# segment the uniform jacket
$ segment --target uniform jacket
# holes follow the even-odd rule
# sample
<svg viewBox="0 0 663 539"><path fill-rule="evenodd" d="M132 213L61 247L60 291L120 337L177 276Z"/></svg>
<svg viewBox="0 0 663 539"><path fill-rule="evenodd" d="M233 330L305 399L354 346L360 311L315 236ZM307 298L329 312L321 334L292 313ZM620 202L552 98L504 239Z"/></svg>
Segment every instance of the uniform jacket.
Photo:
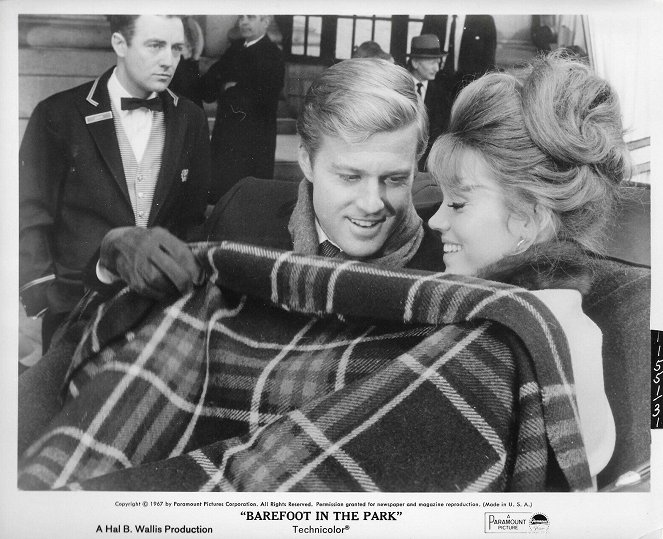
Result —
<svg viewBox="0 0 663 539"><path fill-rule="evenodd" d="M19 188L20 250L20 283L22 287L33 280L55 276L54 280L30 288L21 294L28 313L34 314L47 307L53 312L68 312L82 296L82 270L98 248L103 237L111 228L135 224L113 120L109 113L111 109L107 82L113 70L109 70L96 80L52 96L38 104L30 120L20 148ZM167 91L159 94L164 104L165 138L162 161L148 226L162 226L185 240L189 230L203 221L209 182L209 145L207 122L203 112L191 102Z"/></svg>
<svg viewBox="0 0 663 539"><path fill-rule="evenodd" d="M264 247L293 250L293 243L287 227L297 199L298 183L282 181L245 178L233 187L218 203L206 223L206 239L212 241L228 240L247 243ZM440 271L444 268L442 244L438 235L424 227L425 234L418 251L408 264L408 268L434 271Z"/></svg>

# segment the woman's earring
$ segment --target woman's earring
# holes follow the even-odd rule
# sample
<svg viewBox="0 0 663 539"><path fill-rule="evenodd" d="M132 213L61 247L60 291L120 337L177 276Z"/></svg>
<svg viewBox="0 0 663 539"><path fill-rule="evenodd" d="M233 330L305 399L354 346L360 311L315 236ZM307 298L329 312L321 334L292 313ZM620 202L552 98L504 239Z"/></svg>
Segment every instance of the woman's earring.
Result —
<svg viewBox="0 0 663 539"><path fill-rule="evenodd" d="M525 243L525 240L526 239L522 238L517 242L516 247L513 253L514 255L519 254L520 254L526 250L527 249L522 247Z"/></svg>

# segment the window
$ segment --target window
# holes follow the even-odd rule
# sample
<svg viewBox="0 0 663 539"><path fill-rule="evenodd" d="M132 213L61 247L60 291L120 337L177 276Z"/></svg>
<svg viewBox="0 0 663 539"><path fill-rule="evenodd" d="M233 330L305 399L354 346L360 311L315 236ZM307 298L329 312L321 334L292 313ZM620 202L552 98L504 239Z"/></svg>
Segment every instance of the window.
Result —
<svg viewBox="0 0 663 539"><path fill-rule="evenodd" d="M409 55L410 51L411 41L413 37L420 35L423 25L424 15L410 15L408 22L407 47L407 52Z"/></svg>
<svg viewBox="0 0 663 539"><path fill-rule="evenodd" d="M293 16L277 16L278 24L284 35L283 45L287 60L296 63L312 63L322 65L330 65L336 61L350 58L358 45L369 40L377 42L383 50L392 54L398 63L404 63L407 48L412 37L420 33L423 23L423 15L410 16L406 15L372 15L367 16L347 15L295 15Z"/></svg>
<svg viewBox="0 0 663 539"><path fill-rule="evenodd" d="M356 47L366 41L376 41L384 51L389 52L391 43L392 22L390 17L380 17L375 15L370 17L358 16L341 16L337 17L337 24L335 52L335 58L340 60L350 58Z"/></svg>
<svg viewBox="0 0 663 539"><path fill-rule="evenodd" d="M321 57L322 23L322 16L293 16L291 54L295 55L311 57Z"/></svg>

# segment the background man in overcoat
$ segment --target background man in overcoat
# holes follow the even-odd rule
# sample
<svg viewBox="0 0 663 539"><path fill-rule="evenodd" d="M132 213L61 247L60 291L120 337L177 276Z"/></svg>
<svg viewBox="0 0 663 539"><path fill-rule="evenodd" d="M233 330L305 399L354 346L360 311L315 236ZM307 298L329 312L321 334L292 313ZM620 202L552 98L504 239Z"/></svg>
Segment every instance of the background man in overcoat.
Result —
<svg viewBox="0 0 663 539"><path fill-rule="evenodd" d="M217 112L211 140L212 154L212 181L209 202L214 203L238 181L245 176L272 178L275 159L278 99L284 84L285 68L280 49L266 34L272 17L264 15L240 15L238 22L242 40L233 41L230 47L216 63L203 75L203 98L206 102L217 101Z"/></svg>

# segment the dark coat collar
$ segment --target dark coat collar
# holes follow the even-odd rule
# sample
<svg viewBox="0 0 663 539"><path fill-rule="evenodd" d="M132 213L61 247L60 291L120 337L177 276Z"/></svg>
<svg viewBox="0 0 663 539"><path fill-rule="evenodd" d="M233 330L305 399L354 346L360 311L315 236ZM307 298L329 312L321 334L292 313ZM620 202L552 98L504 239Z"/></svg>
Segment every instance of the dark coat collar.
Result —
<svg viewBox="0 0 663 539"><path fill-rule="evenodd" d="M102 111L110 110L110 98L107 89L107 83L115 68L115 65L93 81L89 91L86 96L86 100L90 105ZM159 97L163 100L166 107L170 106L177 107L179 102L179 97L168 88L164 91L159 93Z"/></svg>
<svg viewBox="0 0 663 539"><path fill-rule="evenodd" d="M260 46L262 47L271 43L271 39L269 38L268 34L264 34L263 36L250 46L249 47L245 47L245 41L238 41L236 42L238 47L244 49L253 49L253 47Z"/></svg>
<svg viewBox="0 0 663 539"><path fill-rule="evenodd" d="M480 272L479 277L521 287L529 290L552 289L576 289L584 296L590 289L592 277L591 260L579 245L572 242L550 241L537 244L521 254L506 257L497 262L486 267Z"/></svg>

